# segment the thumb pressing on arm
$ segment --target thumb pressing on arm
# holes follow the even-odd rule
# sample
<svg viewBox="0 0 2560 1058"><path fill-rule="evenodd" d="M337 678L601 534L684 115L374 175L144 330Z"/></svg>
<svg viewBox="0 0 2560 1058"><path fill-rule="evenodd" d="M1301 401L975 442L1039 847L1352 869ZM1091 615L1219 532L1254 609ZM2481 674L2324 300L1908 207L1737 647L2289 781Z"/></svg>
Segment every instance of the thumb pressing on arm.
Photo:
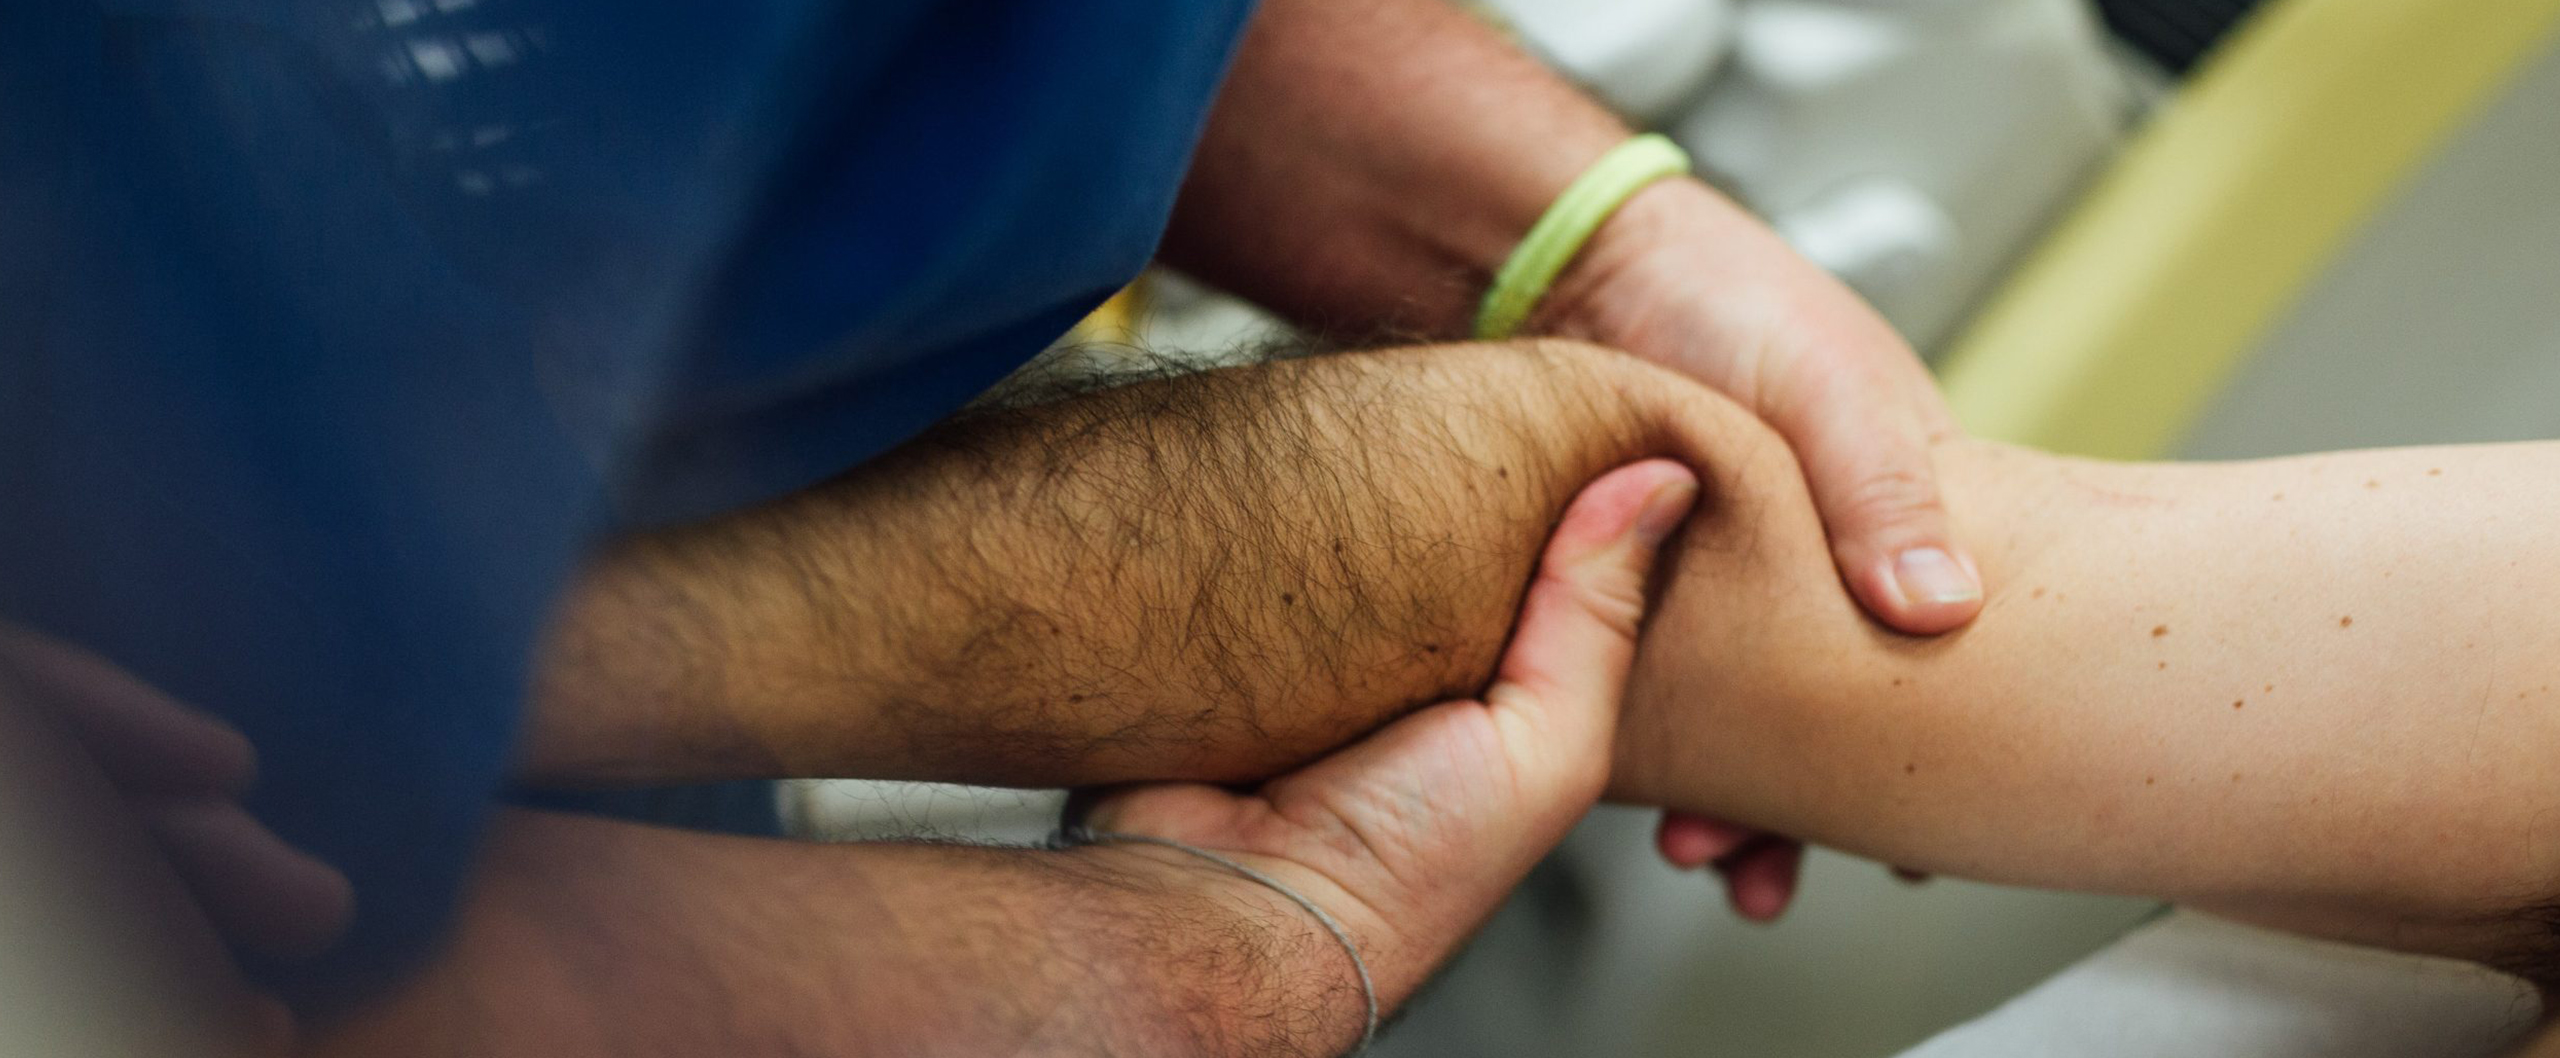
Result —
<svg viewBox="0 0 2560 1058"><path fill-rule="evenodd" d="M1583 489L1553 532L1494 681L1481 699L1444 702L1418 711L1315 763L1242 795L1208 784L1150 784L1099 798L1083 822L1096 831L1179 842L1244 863L1298 892L1339 920L1366 963L1383 1009L1393 1009L1449 957L1528 871L1596 801L1606 783L1620 699L1634 655L1646 581L1659 545L1686 515L1697 493L1696 478L1677 462L1650 460L1614 470ZM1259 886L1157 847L1130 846L1201 884L1223 887L1255 915L1298 914Z"/></svg>

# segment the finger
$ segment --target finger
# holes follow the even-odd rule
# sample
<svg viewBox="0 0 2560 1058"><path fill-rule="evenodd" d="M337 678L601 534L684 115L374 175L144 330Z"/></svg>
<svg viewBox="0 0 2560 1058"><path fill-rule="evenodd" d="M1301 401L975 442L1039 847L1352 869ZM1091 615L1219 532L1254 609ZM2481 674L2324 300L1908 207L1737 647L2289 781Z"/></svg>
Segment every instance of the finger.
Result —
<svg viewBox="0 0 2560 1058"><path fill-rule="evenodd" d="M1929 416L1921 406L1941 403L1925 380L1905 381L1884 370L1846 370L1813 376L1801 391L1790 393L1771 421L1799 456L1843 578L1864 607L1890 627L1913 634L1935 634L1961 627L1979 613L1984 595L1977 567L1953 539L1931 459Z"/></svg>
<svg viewBox="0 0 2560 1058"><path fill-rule="evenodd" d="M1658 853L1674 867L1686 870L1704 867L1735 852L1758 833L1752 829L1702 815L1668 810L1662 814L1656 829L1655 842Z"/></svg>
<svg viewBox="0 0 2560 1058"><path fill-rule="evenodd" d="M1658 548L1689 511L1697 495L1697 478L1685 467L1669 460L1647 460L1611 471L1586 486L1567 509L1550 538L1492 686L1485 696L1511 759L1534 777L1557 781L1579 776L1595 785L1603 780L1618 702L1634 655L1647 578Z"/></svg>
<svg viewBox="0 0 2560 1058"><path fill-rule="evenodd" d="M353 911L353 888L342 873L285 843L233 803L212 801L187 801L153 805L145 816L173 866L217 930L230 942L262 955L285 959L306 958L327 949L343 931Z"/></svg>
<svg viewBox="0 0 2560 1058"><path fill-rule="evenodd" d="M1793 899L1799 880L1804 849L1800 843L1787 839L1765 838L1750 844L1716 866L1726 882L1729 901L1736 912L1752 922L1770 922L1781 916Z"/></svg>
<svg viewBox="0 0 2560 1058"><path fill-rule="evenodd" d="M235 797L255 780L255 753L245 736L210 715L180 703L100 657L78 647L13 626L0 626L0 659L32 699L59 714L117 788L137 796L196 797Z"/></svg>
<svg viewBox="0 0 2560 1058"><path fill-rule="evenodd" d="M1185 841L1219 841L1244 836L1245 825L1254 815L1255 802L1220 787L1199 783L1143 783L1075 791L1062 815L1062 832L1072 838L1081 830L1094 833L1132 832Z"/></svg>

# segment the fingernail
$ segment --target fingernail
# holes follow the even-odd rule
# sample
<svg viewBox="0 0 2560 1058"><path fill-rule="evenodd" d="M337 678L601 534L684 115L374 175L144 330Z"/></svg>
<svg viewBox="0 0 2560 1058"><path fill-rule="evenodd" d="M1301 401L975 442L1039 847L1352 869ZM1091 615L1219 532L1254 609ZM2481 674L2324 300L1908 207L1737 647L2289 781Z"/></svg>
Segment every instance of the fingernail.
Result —
<svg viewBox="0 0 2560 1058"><path fill-rule="evenodd" d="M1698 485L1692 480L1681 480L1657 489L1647 501L1633 528L1637 541L1647 547L1658 545L1679 526L1689 511L1698 491Z"/></svg>
<svg viewBox="0 0 2560 1058"><path fill-rule="evenodd" d="M1895 579L1907 603L1919 604L1944 604L1977 601L1981 596L1981 587L1972 574L1946 551L1932 546L1903 551L1895 561Z"/></svg>

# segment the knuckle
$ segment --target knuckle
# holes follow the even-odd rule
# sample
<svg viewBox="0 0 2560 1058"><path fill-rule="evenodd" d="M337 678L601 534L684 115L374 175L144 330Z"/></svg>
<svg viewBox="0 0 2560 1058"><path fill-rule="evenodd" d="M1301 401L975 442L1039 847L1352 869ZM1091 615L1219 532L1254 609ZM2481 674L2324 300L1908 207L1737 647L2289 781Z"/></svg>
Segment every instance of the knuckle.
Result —
<svg viewBox="0 0 2560 1058"><path fill-rule="evenodd" d="M1875 526L1936 516L1940 509L1934 477L1913 467L1894 467L1865 473L1838 494L1834 506L1840 516L1862 525Z"/></svg>
<svg viewBox="0 0 2560 1058"><path fill-rule="evenodd" d="M1630 640L1636 638L1645 607L1640 576L1633 569L1613 568L1576 579L1574 595L1579 607L1597 623L1615 635Z"/></svg>

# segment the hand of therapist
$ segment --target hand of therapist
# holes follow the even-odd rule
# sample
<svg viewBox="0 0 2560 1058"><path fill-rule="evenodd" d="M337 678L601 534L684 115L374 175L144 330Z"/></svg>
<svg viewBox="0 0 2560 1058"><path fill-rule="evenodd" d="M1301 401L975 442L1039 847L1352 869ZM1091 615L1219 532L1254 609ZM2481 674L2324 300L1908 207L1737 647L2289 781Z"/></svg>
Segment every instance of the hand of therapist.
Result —
<svg viewBox="0 0 2560 1058"><path fill-rule="evenodd" d="M1792 251L1774 233L1695 180L1670 180L1641 192L1601 229L1546 303L1538 327L1624 349L1707 381L1769 422L1795 451L1826 528L1834 561L1851 592L1881 622L1910 634L1937 634L1961 627L1979 613L1984 593L1974 563L1951 536L1931 460L1932 442L1957 432L1953 419L1926 368L1900 336L1853 293ZM1801 844L1696 815L1666 813L1656 847L1676 867L1712 866L1723 876L1734 909L1751 920L1774 920L1792 899L1803 850Z"/></svg>
<svg viewBox="0 0 2560 1058"><path fill-rule="evenodd" d="M1326 908L1355 939L1374 979L1382 1013L1408 997L1464 940L1535 863L1594 805L1606 782L1619 701L1635 646L1647 575L1659 544L1689 510L1697 491L1694 475L1676 463L1654 460L1619 468L1589 484L1568 509L1550 541L1493 684L1480 700L1446 702L1411 714L1323 760L1243 794L1207 784L1152 784L1113 792L1093 805L1083 821L1091 830L1169 839L1216 852L1263 872ZM1304 916L1266 888L1175 850L1133 844L1194 884L1216 887L1268 913Z"/></svg>
<svg viewBox="0 0 2560 1058"><path fill-rule="evenodd" d="M1541 307L1538 328L1621 348L1703 380L1757 413L1784 437L1801 462L1843 579L1865 608L1885 624L1911 634L1934 634L1960 627L1979 613L1984 595L1974 565L1951 535L1932 465L1932 442L1957 433L1953 419L1926 368L1899 335L1851 291L1789 248L1773 232L1694 179L1663 180L1634 197L1598 232Z"/></svg>

